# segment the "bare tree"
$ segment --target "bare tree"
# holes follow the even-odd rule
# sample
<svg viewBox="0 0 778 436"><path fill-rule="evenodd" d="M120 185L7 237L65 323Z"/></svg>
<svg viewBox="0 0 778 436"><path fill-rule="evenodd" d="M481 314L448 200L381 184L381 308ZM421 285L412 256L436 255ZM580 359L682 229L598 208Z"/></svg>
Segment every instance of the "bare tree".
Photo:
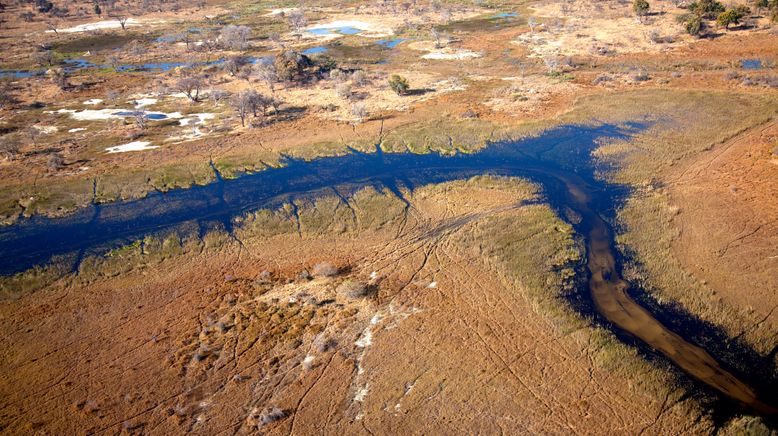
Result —
<svg viewBox="0 0 778 436"><path fill-rule="evenodd" d="M260 81L266 84L272 93L274 92L274 86L278 79L278 75L274 64L269 62L260 62L255 64L253 68L253 73L256 78Z"/></svg>
<svg viewBox="0 0 778 436"><path fill-rule="evenodd" d="M128 19L128 17L124 16L115 16L114 19L118 21L122 29L122 30L126 30L126 26Z"/></svg>
<svg viewBox="0 0 778 436"><path fill-rule="evenodd" d="M147 128L147 117L145 111L141 110L138 110L133 113L134 119L135 124L139 129L144 130Z"/></svg>
<svg viewBox="0 0 778 436"><path fill-rule="evenodd" d="M352 87L350 83L346 82L342 82L335 86L335 95L341 98L348 99L352 96Z"/></svg>
<svg viewBox="0 0 778 436"><path fill-rule="evenodd" d="M56 34L58 35L58 31L55 23L51 22L47 22L47 28L52 31Z"/></svg>
<svg viewBox="0 0 778 436"><path fill-rule="evenodd" d="M556 56L550 55L543 57L543 61L546 66L547 69L549 74L552 74L558 71L559 64L559 60Z"/></svg>
<svg viewBox="0 0 778 436"><path fill-rule="evenodd" d="M368 116L368 112L364 103L358 102L360 103L354 103L351 107L351 114L357 118L358 122L362 122Z"/></svg>
<svg viewBox="0 0 778 436"><path fill-rule="evenodd" d="M261 108L264 115L265 103L265 98L254 90L246 90L233 96L230 100L230 105L237 113L241 120L241 124L244 128L246 124L245 122L248 115L252 113L255 118Z"/></svg>
<svg viewBox="0 0 778 436"><path fill-rule="evenodd" d="M120 59L117 55L113 54L107 57L106 60L107 63L113 70L118 72L121 65L121 63Z"/></svg>
<svg viewBox="0 0 778 436"><path fill-rule="evenodd" d="M14 106L18 103L17 99L13 96L13 86L10 80L2 80L0 83L0 108L6 108Z"/></svg>
<svg viewBox="0 0 778 436"><path fill-rule="evenodd" d="M200 76L194 75L195 76L184 77L178 80L176 84L176 88L179 92L183 92L191 101L195 102L199 102L200 96L200 92L204 84L203 80Z"/></svg>
<svg viewBox="0 0 778 436"><path fill-rule="evenodd" d="M54 84L58 86L62 90L67 90L70 86L67 72L61 68L56 68L51 71L51 79Z"/></svg>
<svg viewBox="0 0 778 436"><path fill-rule="evenodd" d="M219 35L218 40L223 47L234 50L245 50L248 46L248 42L251 35L251 28L244 26L228 25L221 29Z"/></svg>
<svg viewBox="0 0 778 436"><path fill-rule="evenodd" d="M250 60L244 56L239 55L227 58L223 65L223 69L228 72L231 76L235 76L244 66L249 64Z"/></svg>
<svg viewBox="0 0 778 436"><path fill-rule="evenodd" d="M538 23L534 17L530 17L528 20L528 25L530 28L531 33L534 33L536 27Z"/></svg>
<svg viewBox="0 0 778 436"><path fill-rule="evenodd" d="M54 153L50 154L47 163L47 168L53 171L57 171L61 169L65 166L63 158L60 153Z"/></svg>
<svg viewBox="0 0 778 436"><path fill-rule="evenodd" d="M294 30L296 34L301 34L302 30L307 24L307 20L304 13L300 8L287 14L287 20L289 24Z"/></svg>
<svg viewBox="0 0 778 436"><path fill-rule="evenodd" d="M20 151L20 147L18 138L14 136L10 135L5 135L0 138L0 154L7 160L14 160L18 155Z"/></svg>
<svg viewBox="0 0 778 436"><path fill-rule="evenodd" d="M443 45L441 41L441 35L439 31L435 28L433 27L430 32L430 33L432 37L435 42L435 48L439 49L443 47Z"/></svg>
<svg viewBox="0 0 778 436"><path fill-rule="evenodd" d="M44 51L37 52L34 56L35 61L38 65L43 66L52 66L54 63L54 53L50 50L42 50Z"/></svg>

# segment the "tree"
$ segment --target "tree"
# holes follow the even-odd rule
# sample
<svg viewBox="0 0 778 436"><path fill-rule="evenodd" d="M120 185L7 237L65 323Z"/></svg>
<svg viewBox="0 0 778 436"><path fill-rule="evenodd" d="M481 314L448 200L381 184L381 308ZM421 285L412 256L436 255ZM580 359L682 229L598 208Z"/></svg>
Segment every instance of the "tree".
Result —
<svg viewBox="0 0 778 436"><path fill-rule="evenodd" d="M690 4L688 10L702 17L708 18L712 18L725 11L724 5L720 2L716 0L699 0Z"/></svg>
<svg viewBox="0 0 778 436"><path fill-rule="evenodd" d="M360 123L368 116L368 112L364 103L354 103L351 107L351 114L357 118Z"/></svg>
<svg viewBox="0 0 778 436"><path fill-rule="evenodd" d="M248 42L251 35L251 28L244 26L228 25L221 29L218 39L221 46L229 49L238 51L245 50L248 46Z"/></svg>
<svg viewBox="0 0 778 436"><path fill-rule="evenodd" d="M704 23L699 15L692 15L687 18L684 24L684 27L687 33L694 36L700 36L704 29Z"/></svg>
<svg viewBox="0 0 778 436"><path fill-rule="evenodd" d="M307 24L307 20L303 11L299 9L298 10L292 11L287 15L287 20L289 24L294 30L296 34L301 34L302 30Z"/></svg>
<svg viewBox="0 0 778 436"><path fill-rule="evenodd" d="M635 13L639 18L642 24L644 16L648 14L650 6L647 0L634 0L633 5L633 9Z"/></svg>
<svg viewBox="0 0 778 436"><path fill-rule="evenodd" d="M224 63L223 67L231 76L235 76L245 65L249 64L250 61L247 57L238 55L230 57Z"/></svg>
<svg viewBox="0 0 778 436"><path fill-rule="evenodd" d="M63 157L58 152L50 154L47 162L47 166L49 170L56 171L61 169L65 166Z"/></svg>
<svg viewBox="0 0 778 436"><path fill-rule="evenodd" d="M54 63L54 53L50 50L42 50L44 51L37 52L34 56L35 61L38 65L43 66L52 66Z"/></svg>
<svg viewBox="0 0 778 436"><path fill-rule="evenodd" d="M94 13L98 16L100 16L102 14L102 10L100 6L96 1L94 4Z"/></svg>
<svg viewBox="0 0 778 436"><path fill-rule="evenodd" d="M392 75L389 80L389 85L392 90L398 95L403 95L407 93L409 89L409 84L406 78L399 75Z"/></svg>
<svg viewBox="0 0 778 436"><path fill-rule="evenodd" d="M5 135L0 138L0 155L4 157L7 160L14 160L18 155L20 151L20 147L18 138L14 136L10 135Z"/></svg>
<svg viewBox="0 0 778 436"><path fill-rule="evenodd" d="M13 94L13 86L10 80L2 80L0 83L0 108L6 108L11 107L19 103Z"/></svg>
<svg viewBox="0 0 778 436"><path fill-rule="evenodd" d="M199 102L199 97L200 91L203 85L203 81L201 77L196 75L194 76L184 77L178 80L176 84L177 90L184 93L191 101L195 102Z"/></svg>
<svg viewBox="0 0 778 436"><path fill-rule="evenodd" d="M52 82L56 85L62 90L66 90L70 86L67 72L61 68L56 68L51 70L51 78Z"/></svg>
<svg viewBox="0 0 778 436"><path fill-rule="evenodd" d="M147 117L145 111L141 110L138 110L133 113L135 124L139 129L144 130L147 128Z"/></svg>
<svg viewBox="0 0 778 436"><path fill-rule="evenodd" d="M254 90L249 89L233 96L230 100L230 104L237 113L241 120L241 125L245 128L245 120L250 112L256 118L260 112L264 115L268 102L266 98Z"/></svg>
<svg viewBox="0 0 778 436"><path fill-rule="evenodd" d="M297 81L303 79L305 75L305 70L313 65L313 62L306 56L298 52L291 50L287 50L276 57L275 67L279 80L286 82Z"/></svg>
<svg viewBox="0 0 778 436"><path fill-rule="evenodd" d="M719 14L717 18L717 24L720 26L724 26L728 31L730 24L739 24L740 20L751 11L746 6L737 6Z"/></svg>
<svg viewBox="0 0 778 436"><path fill-rule="evenodd" d="M255 64L253 68L253 73L256 78L260 81L265 83L273 94L274 92L274 85L278 80L278 76L275 65L269 62L260 62Z"/></svg>
<svg viewBox="0 0 778 436"><path fill-rule="evenodd" d="M126 30L126 26L128 19L128 17L124 16L118 16L113 18L118 21L122 29L122 30Z"/></svg>
<svg viewBox="0 0 778 436"><path fill-rule="evenodd" d="M534 17L530 17L528 20L528 25L530 28L531 33L534 33L535 28L537 25L538 24L535 18Z"/></svg>
<svg viewBox="0 0 778 436"><path fill-rule="evenodd" d="M118 72L120 68L121 64L121 60L120 59L117 55L113 54L110 55L106 57L106 59L107 64L116 72Z"/></svg>

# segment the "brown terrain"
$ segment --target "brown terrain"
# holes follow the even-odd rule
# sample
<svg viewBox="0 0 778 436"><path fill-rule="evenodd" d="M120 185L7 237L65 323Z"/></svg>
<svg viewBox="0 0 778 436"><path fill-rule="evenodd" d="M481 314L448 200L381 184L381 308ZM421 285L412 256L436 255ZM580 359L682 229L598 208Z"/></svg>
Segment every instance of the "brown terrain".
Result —
<svg viewBox="0 0 778 436"><path fill-rule="evenodd" d="M363 23L363 33L329 38L296 31L289 18L298 3L210 1L151 11L120 3L110 15L94 16L92 2L68 2L88 13L55 19L37 12L30 23L20 17L32 5L3 2L0 70L50 70L42 76L1 78L0 93L14 101L0 106L0 217L5 227L35 215L62 216L89 205L137 198L281 165L285 155L307 159L359 151L469 153L485 148L491 140L530 136L563 124L649 122L649 127L623 142L602 143L593 158L611 166L599 176L631 188L615 219L617 248L630 256L616 285L623 294L628 282L639 284L655 307L674 308L722 333L724 342L691 341L742 374L750 371L732 350L750 350L766 386L774 386L778 375L778 37L769 9L753 9L743 25L725 29L708 20L707 37L688 36L676 19L689 11L683 3L655 0L647 17L636 19L630 1L407 2L318 2L305 8L306 27L341 20ZM289 199L281 206L233 217L234 232L161 232L110 251L86 257L74 273L56 262L0 278L0 430L3 434L463 434L775 434L775 415L722 401L649 346L631 343L601 319L571 306L590 249L574 229L575 213L551 209L540 187L522 179L487 176L394 192L365 188L352 195ZM243 55L259 58L323 45L335 69L311 81L266 83L253 73L244 78L216 64L122 73L108 67L72 72L65 87L52 80L61 58L85 59L104 66L114 54L124 63L209 61ZM251 88L278 101L242 126L231 101L212 98L219 90L236 95ZM197 48L227 24L246 25L253 32L246 49ZM106 112L140 109L181 116L140 126L130 118L105 117ZM111 16L130 16L141 24L84 32L68 31L74 26L116 19ZM182 97L179 82L192 73L203 79L201 101ZM186 43L154 43L156 37L185 33L193 26L202 29ZM386 83L393 73L408 78L411 92L399 96ZM138 141L157 148L108 154L108 149ZM376 50L376 39L405 38L392 50ZM742 69L743 60L761 60L761 69ZM52 65L40 64L40 53L57 56ZM518 12L518 16L494 21L496 12ZM597 281L616 269L612 258Z"/></svg>

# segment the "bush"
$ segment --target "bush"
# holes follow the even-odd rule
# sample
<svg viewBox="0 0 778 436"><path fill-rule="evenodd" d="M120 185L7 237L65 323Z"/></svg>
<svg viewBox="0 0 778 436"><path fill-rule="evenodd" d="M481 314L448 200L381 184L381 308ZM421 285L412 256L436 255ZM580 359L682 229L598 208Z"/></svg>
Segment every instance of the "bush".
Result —
<svg viewBox="0 0 778 436"><path fill-rule="evenodd" d="M691 15L687 20L684 26L687 33L694 36L699 36L704 29L704 24L700 16L696 15Z"/></svg>
<svg viewBox="0 0 778 436"><path fill-rule="evenodd" d="M261 427L272 423L280 420L286 417L286 413L281 409L276 407L272 407L264 410L260 416L258 425Z"/></svg>
<svg viewBox="0 0 778 436"><path fill-rule="evenodd" d="M312 273L314 277L329 277L337 275L339 271L338 268L327 262L322 262L314 265L312 269Z"/></svg>
<svg viewBox="0 0 778 436"><path fill-rule="evenodd" d="M399 95L403 95L407 93L409 89L409 84L406 78L398 75L392 75L389 80L389 86L395 93Z"/></svg>
<svg viewBox="0 0 778 436"><path fill-rule="evenodd" d="M367 84L368 80L366 75L364 71L360 70L357 71L356 71L351 75L351 79L354 84L358 86L363 86Z"/></svg>
<svg viewBox="0 0 778 436"><path fill-rule="evenodd" d="M368 292L368 289L366 285L360 282L350 280L346 280L337 287L336 292L340 295L342 295L349 299L356 299L361 298L366 296Z"/></svg>
<svg viewBox="0 0 778 436"><path fill-rule="evenodd" d="M351 84L346 82L336 84L335 89L336 96L346 99L351 98L352 94Z"/></svg>
<svg viewBox="0 0 778 436"><path fill-rule="evenodd" d="M693 2L689 6L689 10L695 14L700 17L712 18L725 11L724 5L720 2L716 0L701 0Z"/></svg>
<svg viewBox="0 0 778 436"><path fill-rule="evenodd" d="M650 6L647 0L634 0L633 5L633 9L636 14L642 21L642 17L648 13Z"/></svg>

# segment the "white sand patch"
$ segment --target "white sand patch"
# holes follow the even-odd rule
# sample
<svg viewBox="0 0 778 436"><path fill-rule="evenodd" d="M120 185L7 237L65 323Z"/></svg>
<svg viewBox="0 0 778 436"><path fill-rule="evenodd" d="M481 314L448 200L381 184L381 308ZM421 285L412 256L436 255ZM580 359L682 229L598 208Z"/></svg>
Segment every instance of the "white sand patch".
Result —
<svg viewBox="0 0 778 436"><path fill-rule="evenodd" d="M421 57L424 59L431 60L465 60L483 57L483 53L478 53L470 50L450 47L436 47L434 42L430 41L416 41L407 46L413 50L429 52Z"/></svg>
<svg viewBox="0 0 778 436"><path fill-rule="evenodd" d="M433 60L464 60L478 58L482 57L484 55L469 50L461 49L442 49L442 50L431 52L420 57L424 59Z"/></svg>
<svg viewBox="0 0 778 436"><path fill-rule="evenodd" d="M363 332L361 336L355 343L356 347L365 348L372 345L372 329L368 326Z"/></svg>
<svg viewBox="0 0 778 436"><path fill-rule="evenodd" d="M136 141L126 144L122 145L113 147L106 148L107 153L117 153L137 151L142 151L146 150L159 148L158 146L154 146L150 145L150 142L144 141Z"/></svg>
<svg viewBox="0 0 778 436"><path fill-rule="evenodd" d="M105 100L94 98L96 99L90 99L83 102L84 105L96 105L100 104Z"/></svg>
<svg viewBox="0 0 778 436"><path fill-rule="evenodd" d="M308 33L307 37L312 36L318 38L331 39L344 36L337 30L343 28L352 28L360 31L355 35L374 38L392 36L394 33L392 29L380 24L356 20L339 20L328 23L314 25L304 29ZM320 34L312 33L312 31L322 31L323 29L327 33Z"/></svg>
<svg viewBox="0 0 778 436"><path fill-rule="evenodd" d="M274 16L282 14L287 14L291 12L296 11L299 9L297 8L275 8L277 9L272 9L264 16Z"/></svg>
<svg viewBox="0 0 778 436"><path fill-rule="evenodd" d="M88 130L85 128L73 128L68 130L68 133L75 133Z"/></svg>
<svg viewBox="0 0 778 436"><path fill-rule="evenodd" d="M196 114L191 114L186 117L179 120L179 124L182 126L187 126L193 124L204 124L208 120L214 120L216 113L198 113Z"/></svg>
<svg viewBox="0 0 778 436"><path fill-rule="evenodd" d="M98 30L117 29L122 28L121 23L117 20L107 20L96 22L83 24L68 28L61 29L57 29L57 33L73 33L94 31ZM125 24L125 27L164 23L164 21L156 21L140 20L132 18L128 18ZM46 33L54 33L54 30L46 30Z"/></svg>
<svg viewBox="0 0 778 436"><path fill-rule="evenodd" d="M369 384L366 384L365 386L358 390L357 391L354 397L354 401L357 402L364 402L365 398L369 391Z"/></svg>
<svg viewBox="0 0 778 436"><path fill-rule="evenodd" d="M145 98L141 98L134 100L135 107L138 108L144 107L156 104L159 100L156 98L152 98L149 97Z"/></svg>
<svg viewBox="0 0 778 436"><path fill-rule="evenodd" d="M436 281L432 281L427 287L428 288L433 289L437 287L437 283Z"/></svg>

